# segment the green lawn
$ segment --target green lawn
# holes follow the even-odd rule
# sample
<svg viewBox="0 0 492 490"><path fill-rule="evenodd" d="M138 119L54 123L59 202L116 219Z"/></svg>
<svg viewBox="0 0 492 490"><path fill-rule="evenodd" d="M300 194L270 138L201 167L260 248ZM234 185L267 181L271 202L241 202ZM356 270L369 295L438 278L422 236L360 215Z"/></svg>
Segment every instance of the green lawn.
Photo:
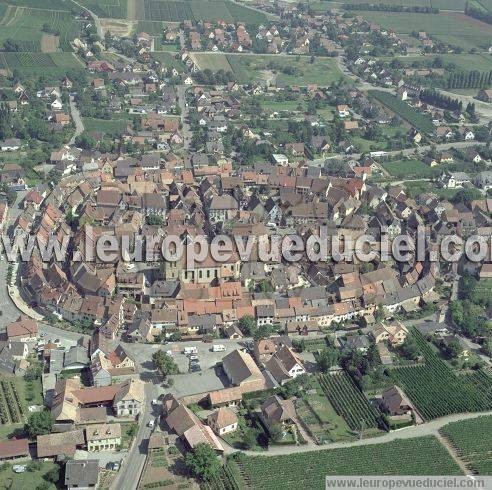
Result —
<svg viewBox="0 0 492 490"><path fill-rule="evenodd" d="M48 485L42 488L51 489L56 489L56 486L52 483L46 481L43 477L48 471L57 466L51 462L46 462L38 461L39 469L31 471L26 471L23 473L14 473L10 464L5 464L4 470L0 470L0 488L4 489L21 490L33 490L37 488L41 488L41 485Z"/></svg>
<svg viewBox="0 0 492 490"><path fill-rule="evenodd" d="M312 434L320 440L326 440L332 442L353 440L355 436L348 426L345 420L335 412L333 407L327 398L322 392L321 388L318 386L319 392L316 394L312 394L301 400L296 410L299 416L309 428Z"/></svg>

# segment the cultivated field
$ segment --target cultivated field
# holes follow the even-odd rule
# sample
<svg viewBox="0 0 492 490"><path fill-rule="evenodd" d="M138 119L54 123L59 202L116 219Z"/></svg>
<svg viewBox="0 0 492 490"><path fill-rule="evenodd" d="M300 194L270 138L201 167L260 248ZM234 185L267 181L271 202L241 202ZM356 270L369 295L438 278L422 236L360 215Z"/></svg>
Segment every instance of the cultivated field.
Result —
<svg viewBox="0 0 492 490"><path fill-rule="evenodd" d="M461 475L460 469L443 446L432 436L412 439L404 439L388 443L350 447L273 457L251 456L238 456L238 462L231 464L237 466L247 486L256 490L267 490L279 488L279 475L281 475L281 489L296 490L300 488L325 489L325 475L392 475L396 474L415 475Z"/></svg>
<svg viewBox="0 0 492 490"><path fill-rule="evenodd" d="M434 14L426 14L364 11L360 14L369 21L380 24L384 28L391 28L400 34L409 34L415 31L424 31L431 35L436 37L445 36L453 45L460 46L464 43L468 45L481 46L489 46L492 33L492 26L482 23L478 23L473 19L463 15L450 13Z"/></svg>
<svg viewBox="0 0 492 490"><path fill-rule="evenodd" d="M56 34L60 48L65 51L71 51L70 40L77 36L78 30L78 23L74 19L69 12L32 9L20 7L13 7L9 6L0 20L0 44L4 44L8 40L16 44L19 51L26 51L37 52L42 50L42 45L54 47L57 41L52 40L48 41L45 39L42 44L42 38L48 34ZM42 28L46 24L50 26L50 33L43 33Z"/></svg>
<svg viewBox="0 0 492 490"><path fill-rule="evenodd" d="M191 55L193 58L200 70L209 69L215 72L215 71L222 70L228 72L233 72L233 69L230 64L227 56L223 54L212 54L199 53Z"/></svg>
<svg viewBox="0 0 492 490"><path fill-rule="evenodd" d="M15 70L19 71L23 75L29 75L33 74L40 75L57 77L62 76L69 70L74 70L85 69L83 64L74 53L53 53L49 54L24 52L20 53L6 52L0 54L0 69L5 69L11 72Z"/></svg>
<svg viewBox="0 0 492 490"><path fill-rule="evenodd" d="M107 18L113 18L122 19L127 17L127 0L78 0L78 3L85 6L95 14L100 17Z"/></svg>
<svg viewBox="0 0 492 490"><path fill-rule="evenodd" d="M188 1L170 0L136 0L136 10L135 15L138 20L156 21L179 22L186 20L192 20L197 21L201 20L210 21L221 19L227 22L231 22L242 21L251 24L261 24L267 20L267 16L263 13L234 3L226 0L211 1L203 0L192 0Z"/></svg>
<svg viewBox="0 0 492 490"><path fill-rule="evenodd" d="M347 374L343 372L338 374L326 375L320 376L320 383L323 390L336 411L341 416L346 420L350 428L355 431L360 431L372 428L378 428L380 415L372 406L365 396L358 388Z"/></svg>
<svg viewBox="0 0 492 490"><path fill-rule="evenodd" d="M451 442L457 451L461 459L465 461L470 468L475 472L484 475L492 475L492 416L487 416L448 424L441 429L441 433Z"/></svg>
<svg viewBox="0 0 492 490"><path fill-rule="evenodd" d="M455 374L449 367L437 354L417 329L412 329L412 334L425 361L422 365L396 368L389 371L395 383L403 389L405 393L415 405L420 414L427 420L445 416L455 413L484 411L492 409L492 379L483 372L478 371L473 374L462 376Z"/></svg>
<svg viewBox="0 0 492 490"><path fill-rule="evenodd" d="M427 133L433 131L434 126L430 118L411 107L407 103L388 93L376 90L372 90L368 93L397 115L420 131Z"/></svg>

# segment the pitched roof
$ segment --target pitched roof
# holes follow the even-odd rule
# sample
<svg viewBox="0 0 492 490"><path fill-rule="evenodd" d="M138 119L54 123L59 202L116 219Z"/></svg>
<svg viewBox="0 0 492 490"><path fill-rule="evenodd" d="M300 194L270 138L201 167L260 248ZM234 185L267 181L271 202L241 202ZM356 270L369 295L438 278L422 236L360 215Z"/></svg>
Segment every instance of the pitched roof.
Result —
<svg viewBox="0 0 492 490"><path fill-rule="evenodd" d="M97 486L99 477L99 461L97 460L84 460L68 461L65 468L65 486L76 487L74 486L83 487Z"/></svg>
<svg viewBox="0 0 492 490"><path fill-rule="evenodd" d="M27 437L22 439L12 439L8 440L0 441L0 459L3 459L29 455L29 446Z"/></svg>
<svg viewBox="0 0 492 490"><path fill-rule="evenodd" d="M258 367L250 355L240 350L234 350L223 358L223 366L230 377L233 384L238 385L247 380L256 379L261 380L263 377Z"/></svg>
<svg viewBox="0 0 492 490"><path fill-rule="evenodd" d="M220 429L229 426L238 422L238 419L235 413L230 409L226 407L221 407L207 417L207 422L210 426L212 422L213 424Z"/></svg>

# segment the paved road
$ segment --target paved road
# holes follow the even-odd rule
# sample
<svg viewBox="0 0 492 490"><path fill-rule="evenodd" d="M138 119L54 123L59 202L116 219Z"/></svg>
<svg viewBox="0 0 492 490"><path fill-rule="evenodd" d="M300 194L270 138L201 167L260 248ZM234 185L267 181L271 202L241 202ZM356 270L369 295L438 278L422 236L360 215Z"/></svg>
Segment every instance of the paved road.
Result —
<svg viewBox="0 0 492 490"><path fill-rule="evenodd" d="M75 103L73 96L70 96L69 106L70 106L71 115L75 125L75 132L69 142L69 145L74 145L76 137L80 135L84 132L84 127L82 119L80 115L80 112Z"/></svg>
<svg viewBox="0 0 492 490"><path fill-rule="evenodd" d="M186 150L190 147L191 140L193 135L190 126L187 121L189 110L186 104L186 86L182 85L177 87L178 102L181 112L181 116L182 131L181 131L184 141L183 145L183 149Z"/></svg>
<svg viewBox="0 0 492 490"><path fill-rule="evenodd" d="M350 442L340 442L328 444L321 446L314 445L290 446L272 446L266 451L261 452L253 451L242 451L251 456L270 456L287 455L295 453L318 451L322 450L349 447L368 445L390 442L401 439L405 439L432 435L437 436L439 429L451 422L476 418L483 415L492 415L492 410L485 412L456 414L430 421L420 425L409 427L388 433L381 436L368 439L364 439ZM239 451L225 445L226 453L238 452Z"/></svg>
<svg viewBox="0 0 492 490"><path fill-rule="evenodd" d="M156 414L152 414L152 399L156 397L156 387L151 383L145 383L145 409L140 416L139 423L139 430L130 450L127 454L120 469L117 474L110 488L113 490L126 489L137 489L145 462L147 453L148 441L152 430L148 427L148 423L151 418L155 418Z"/></svg>

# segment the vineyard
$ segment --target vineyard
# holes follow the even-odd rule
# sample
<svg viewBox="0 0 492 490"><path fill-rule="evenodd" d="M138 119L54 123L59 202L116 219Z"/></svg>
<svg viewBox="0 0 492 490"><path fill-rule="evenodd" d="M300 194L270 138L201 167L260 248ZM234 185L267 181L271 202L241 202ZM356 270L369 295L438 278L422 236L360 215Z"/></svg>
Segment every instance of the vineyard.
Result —
<svg viewBox="0 0 492 490"><path fill-rule="evenodd" d="M457 451L461 459L464 460L468 467L476 473L484 475L492 475L492 416L487 416L468 420L450 423L441 429L441 433L450 441Z"/></svg>
<svg viewBox="0 0 492 490"><path fill-rule="evenodd" d="M356 431L378 427L381 414L374 408L348 375L344 372L337 374L320 376L320 383L327 397L337 413L345 419L352 430Z"/></svg>
<svg viewBox="0 0 492 490"><path fill-rule="evenodd" d="M428 420L456 413L484 411L492 408L492 379L483 372L476 372L472 374L460 376L455 374L439 357L418 330L413 329L412 334L425 360L423 365L408 367L401 367L390 370L390 374L396 384L401 387L414 404L423 417Z"/></svg>
<svg viewBox="0 0 492 490"><path fill-rule="evenodd" d="M17 51L26 51L37 52L41 51L41 39L44 33L42 29L44 25L49 25L51 32L56 34L59 38L59 46L62 51L71 51L70 41L78 35L79 25L77 21L71 16L70 12L31 9L27 8L9 7L6 11L4 16L0 20L0 44L4 44L7 40L16 44Z"/></svg>
<svg viewBox="0 0 492 490"><path fill-rule="evenodd" d="M241 490L245 487L243 483L237 466L229 462L223 466L219 474L211 481L207 482L202 485L202 490Z"/></svg>
<svg viewBox="0 0 492 490"><path fill-rule="evenodd" d="M247 487L257 490L267 490L281 488L285 490L296 490L300 488L317 489L325 489L325 475L391 475L395 474L416 475L460 475L460 469L447 451L433 435L417 438L400 440L382 444L375 444L299 453L286 456L274 456L270 457L238 455L235 462L243 478L228 486L210 485L210 489L226 489L241 488L242 480Z"/></svg>
<svg viewBox="0 0 492 490"><path fill-rule="evenodd" d="M420 131L427 133L434 131L434 126L430 118L423 114L422 114L411 107L405 102L400 100L395 96L386 92L375 90L370 90L369 94L397 115Z"/></svg>
<svg viewBox="0 0 492 490"><path fill-rule="evenodd" d="M98 16L100 17L107 18L125 19L127 15L127 0L79 0L79 3L84 5Z"/></svg>
<svg viewBox="0 0 492 490"><path fill-rule="evenodd" d="M181 22L185 20L200 21L198 20L212 21L220 19L229 22L243 21L252 24L260 24L266 21L267 17L264 13L227 1L203 1L193 0L189 1L171 0L144 0L137 4L137 20L176 22Z"/></svg>
<svg viewBox="0 0 492 490"><path fill-rule="evenodd" d="M19 423L23 421L25 414L25 410L14 380L6 378L0 378L0 420L2 425Z"/></svg>
<svg viewBox="0 0 492 490"><path fill-rule="evenodd" d="M83 69L84 65L73 53L48 53L10 52L0 53L0 67L11 71L18 70L22 75L41 74L54 77L66 74L67 70L72 70Z"/></svg>

